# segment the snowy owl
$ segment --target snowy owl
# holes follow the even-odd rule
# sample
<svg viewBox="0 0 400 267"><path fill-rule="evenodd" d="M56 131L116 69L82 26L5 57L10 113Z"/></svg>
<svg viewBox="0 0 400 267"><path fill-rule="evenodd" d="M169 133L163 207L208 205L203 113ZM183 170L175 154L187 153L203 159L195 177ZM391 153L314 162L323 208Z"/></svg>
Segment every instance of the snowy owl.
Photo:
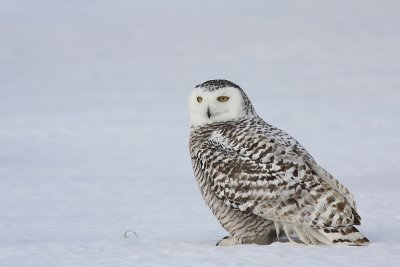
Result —
<svg viewBox="0 0 400 267"><path fill-rule="evenodd" d="M263 121L256 113L252 104L247 96L239 86L227 80L210 80L196 86L190 96L189 105L191 128L189 146L195 176L204 200L221 224L231 234L220 241L216 245L231 245L251 243L268 244L285 237L291 242L299 242L307 244L332 244L365 245L370 242L353 225L361 225L353 195L329 173L319 166L301 144L283 131Z"/></svg>

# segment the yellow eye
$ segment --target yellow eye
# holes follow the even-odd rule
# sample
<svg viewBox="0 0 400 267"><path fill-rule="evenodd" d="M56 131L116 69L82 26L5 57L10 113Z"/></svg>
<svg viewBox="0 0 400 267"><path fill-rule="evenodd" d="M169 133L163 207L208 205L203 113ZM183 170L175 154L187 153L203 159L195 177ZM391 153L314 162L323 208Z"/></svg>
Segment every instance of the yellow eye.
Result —
<svg viewBox="0 0 400 267"><path fill-rule="evenodd" d="M197 102L200 103L201 103L203 99L201 99L203 98L199 96L198 98L197 96Z"/></svg>
<svg viewBox="0 0 400 267"><path fill-rule="evenodd" d="M229 100L229 97L227 96L220 96L216 99L218 99L218 101L223 102L225 102Z"/></svg>

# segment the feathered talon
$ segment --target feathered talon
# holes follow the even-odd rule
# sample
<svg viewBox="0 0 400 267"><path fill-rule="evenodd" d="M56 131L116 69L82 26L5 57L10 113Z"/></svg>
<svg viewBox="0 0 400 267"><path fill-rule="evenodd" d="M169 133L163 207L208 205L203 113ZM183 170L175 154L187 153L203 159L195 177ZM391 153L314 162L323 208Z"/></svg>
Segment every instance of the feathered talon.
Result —
<svg viewBox="0 0 400 267"><path fill-rule="evenodd" d="M236 238L232 236L227 236L225 237L219 241L217 242L216 246L229 246L242 244L242 242Z"/></svg>

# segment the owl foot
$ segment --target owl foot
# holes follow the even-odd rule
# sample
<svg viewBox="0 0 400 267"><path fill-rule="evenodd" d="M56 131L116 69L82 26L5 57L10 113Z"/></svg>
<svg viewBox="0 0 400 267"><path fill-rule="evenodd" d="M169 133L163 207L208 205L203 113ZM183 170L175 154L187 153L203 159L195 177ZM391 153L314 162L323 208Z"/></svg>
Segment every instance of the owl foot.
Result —
<svg viewBox="0 0 400 267"><path fill-rule="evenodd" d="M227 236L225 237L218 242L217 242L216 246L230 246L235 245L242 244L242 242L236 238L232 236Z"/></svg>

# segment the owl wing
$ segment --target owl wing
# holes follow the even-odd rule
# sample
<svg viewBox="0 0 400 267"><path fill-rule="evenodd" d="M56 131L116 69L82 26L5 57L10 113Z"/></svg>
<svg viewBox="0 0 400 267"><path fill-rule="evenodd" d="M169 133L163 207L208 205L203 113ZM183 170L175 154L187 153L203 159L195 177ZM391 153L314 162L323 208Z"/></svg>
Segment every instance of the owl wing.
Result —
<svg viewBox="0 0 400 267"><path fill-rule="evenodd" d="M352 206L342 194L323 179L305 161L300 158L288 147L259 136L254 137L250 135L241 142L224 137L222 133L216 132L203 146L212 152L212 156L200 159L205 168L211 170L206 175L211 188L217 197L223 200L225 204L243 212L249 212L276 222L296 224L303 224L315 227L335 227L345 225L359 224L359 217Z"/></svg>
<svg viewBox="0 0 400 267"><path fill-rule="evenodd" d="M297 157L300 157L312 170L316 172L320 179L327 183L334 189L344 196L353 209L357 210L355 200L353 194L342 184L327 171L316 163L316 162L313 158L308 152L299 142L289 135L278 129L269 125L269 127L280 131L280 138L275 140L282 146L287 145L279 142L283 139L290 142L290 150L287 154L293 154Z"/></svg>
<svg viewBox="0 0 400 267"><path fill-rule="evenodd" d="M327 171L316 163L315 161L311 160L307 157L303 157L305 162L311 169L315 171L320 178L321 179L325 182L329 184L332 188L340 192L346 199L353 209L357 211L356 203L353 194L342 184Z"/></svg>

